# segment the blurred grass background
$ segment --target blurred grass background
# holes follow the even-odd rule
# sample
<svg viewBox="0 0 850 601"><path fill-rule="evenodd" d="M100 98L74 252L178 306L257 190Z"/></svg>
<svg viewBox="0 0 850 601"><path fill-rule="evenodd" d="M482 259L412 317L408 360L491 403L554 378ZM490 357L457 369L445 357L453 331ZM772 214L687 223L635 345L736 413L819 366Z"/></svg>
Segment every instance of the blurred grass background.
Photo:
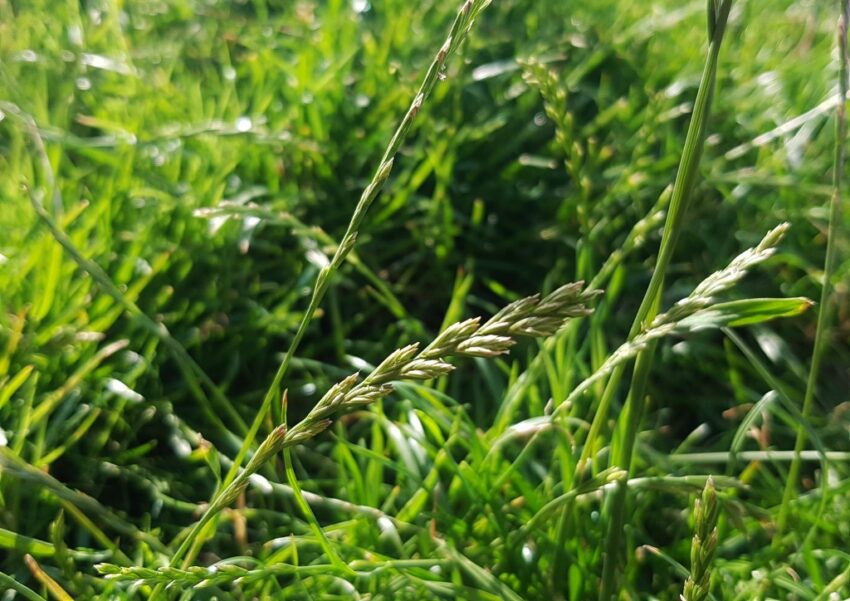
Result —
<svg viewBox="0 0 850 601"><path fill-rule="evenodd" d="M93 496L135 527L169 541L216 486L198 432L231 457L239 443L213 425L160 343L83 273L38 221L27 194L37 194L85 257L99 264L127 297L167 328L223 390L245 422L251 420L307 303L311 285L334 245L458 6L450 2L383 0L325 1L105 0L0 2L0 425L8 452L67 486ZM498 0L487 10L418 119L387 186L363 224L355 257L347 262L313 324L287 380L292 414L304 414L337 379L412 341L426 341L453 320L492 312L510 300L595 273L674 178L704 55L705 2L601 0L590 3ZM736 1L721 64L701 182L674 263L666 303L674 301L781 220L793 224L778 256L741 287L740 294L818 297L824 256L837 69L834 2ZM404 499L419 490L441 447L437 439L411 444L411 415L439 401L445 437L463 420L461 439L489 429L500 405L539 348L527 344L500 363L469 362L437 388L405 387L375 421L356 416L320 444L298 451L304 488L398 515ZM641 444L659 453L727 451L743 417L769 387L757 370L728 338L711 334L664 345L651 385L652 409ZM772 508L780 502L784 467L754 463L727 469L753 487L746 500L768 514L752 513L727 541L722 598L791 595L808 600L842 569L814 553L846 547L846 501L818 514L814 491L808 519L825 524L802 557L783 558L764 549ZM523 416L540 414L546 401L585 377L625 336L650 274L660 227L616 269L594 319L575 348L560 347L522 392ZM682 579L666 563L634 554L642 543L663 547L685 564L690 538L683 499L658 492L638 500L627 579L634 598L672 598ZM509 530L466 494L441 509L427 505L448 538L471 543L467 554L529 598L551 598L542 539L537 569L522 570L523 549L502 552L493 542ZM849 449L850 320L848 240L843 236L836 285L837 317L812 426L827 449ZM816 314L741 333L793 398L802 398ZM0 528L47 540L60 508L41 482L2 475ZM224 534L210 543L207 560L247 552L255 543L306 530L290 500L258 497L246 540ZM586 598L599 562L589 509L569 550L576 566L569 598ZM329 509L320 519L359 547L407 557L419 543L404 538L400 553L374 525L349 524ZM528 64L532 58L557 73L570 131L551 123ZM792 449L794 426L768 410L746 448ZM85 562L55 570L78 596L119 594L93 582ZM66 516L68 545L101 548L96 530ZM11 544L0 562L1 571L27 579L20 552ZM448 454L461 465L487 446L467 440ZM802 575L798 591L783 581L785 567ZM843 463L833 473L840 491L850 485ZM145 554L143 542L122 542L125 553ZM808 463L809 489L824 475ZM528 483L527 498L547 495ZM656 466L669 475L688 466Z"/></svg>

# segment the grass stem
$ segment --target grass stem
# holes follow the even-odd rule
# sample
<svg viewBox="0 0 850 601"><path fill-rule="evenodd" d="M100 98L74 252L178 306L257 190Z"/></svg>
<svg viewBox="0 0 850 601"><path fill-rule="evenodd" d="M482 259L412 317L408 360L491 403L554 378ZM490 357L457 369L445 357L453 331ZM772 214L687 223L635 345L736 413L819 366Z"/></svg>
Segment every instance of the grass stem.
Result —
<svg viewBox="0 0 850 601"><path fill-rule="evenodd" d="M840 0L841 13L838 20L837 35L839 70L839 81L836 111L833 178L833 188L830 204L826 254L813 351L802 407L802 417L805 423L811 417L823 355L828 345L832 307L832 279L838 266L837 240L841 221L841 208L846 136L846 100L848 92L848 54L847 33L850 16L850 1ZM791 502L797 491L797 483L800 473L801 461L799 455L805 446L807 438L805 429L802 424L796 430L795 452L798 456L791 463L784 490L774 540L774 544L779 544L787 526Z"/></svg>
<svg viewBox="0 0 850 601"><path fill-rule="evenodd" d="M489 2L485 0L466 0L455 18L448 37L434 58L409 108L386 148L375 174L358 201L346 230L329 264L322 269L317 277L309 304L300 321L292 341L263 399L262 403L222 484L205 513L171 558L170 563L171 567L189 564L193 558L184 556L208 522L227 504L221 500L233 498L232 493L245 484L247 476L240 476L240 469L273 402L280 397L281 386L294 356L335 274L346 257L354 247L359 230L368 210L387 180L393 167L394 158L410 130L416 116L437 82L448 58L461 44L470 30L473 20Z"/></svg>
<svg viewBox="0 0 850 601"><path fill-rule="evenodd" d="M634 338L649 321L658 313L665 276L678 240L692 195L705 138L715 84L719 53L732 3L732 0L709 1L709 47L672 194L669 210L663 231L659 254L649 285L631 328L629 339ZM656 344L653 340L637 357L629 395L624 412L624 432L614 458L614 464L630 473L634 446L643 413L645 390ZM619 484L610 499L607 513L608 519L602 576L599 599L607 601L615 596L618 588L618 570L623 543L623 522L625 513L626 485ZM602 401L614 394L625 369L625 364L621 364L610 376Z"/></svg>

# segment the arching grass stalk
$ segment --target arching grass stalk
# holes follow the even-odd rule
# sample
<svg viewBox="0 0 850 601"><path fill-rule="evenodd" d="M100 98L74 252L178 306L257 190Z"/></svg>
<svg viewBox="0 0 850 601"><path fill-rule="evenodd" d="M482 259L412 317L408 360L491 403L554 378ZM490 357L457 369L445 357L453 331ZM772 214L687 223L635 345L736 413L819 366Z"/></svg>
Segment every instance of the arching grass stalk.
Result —
<svg viewBox="0 0 850 601"><path fill-rule="evenodd" d="M638 249L644 246L649 236L663 221L671 190L668 186L647 214L633 226L620 248L613 251L587 285L587 291L601 290L624 260ZM513 422L520 403L537 376L544 368L546 355L552 353L559 339L575 335L580 322L576 321L553 337L546 340L543 345L543 351L535 355L527 371L523 373L509 391L499 408L491 430L501 437ZM567 400L553 408L557 411Z"/></svg>
<svg viewBox="0 0 850 601"><path fill-rule="evenodd" d="M210 522L211 518L228 504L234 498L227 492L234 490L240 468L255 440L260 427L274 401L279 398L283 379L315 313L330 285L332 278L355 245L359 230L367 211L387 180L392 169L394 159L425 99L429 96L438 80L448 57L454 53L464 40L469 32L476 16L489 4L491 0L466 0L455 18L448 37L434 58L413 101L386 148L375 174L359 199L345 233L328 265L324 266L317 277L309 304L298 326L297 330L238 452L231 467L201 520L194 527L170 560L171 567L191 563L191 556L183 560L189 548L195 548L202 543L201 526ZM261 463L270 457L264 454L268 449L268 443L284 433L278 428L258 448L250 465L254 465L259 457ZM305 427L298 423L286 438L291 441L294 433L300 426L302 434Z"/></svg>
<svg viewBox="0 0 850 601"><path fill-rule="evenodd" d="M839 52L839 75L838 98L836 104L833 187L830 205L825 263L811 366L809 370L802 408L802 421L807 421L811 415L823 355L827 346L832 307L831 302L832 286L831 281L838 265L837 241L841 219L841 204L846 138L846 99L848 92L848 51L847 34L850 17L850 0L840 0L840 15L838 21L837 41ZM795 446L795 457L790 466L778 518L774 542L779 543L787 525L791 502L797 491L801 462L800 455L806 443L806 431L802 424L797 427Z"/></svg>
<svg viewBox="0 0 850 601"><path fill-rule="evenodd" d="M658 313L665 275L681 232L694 187L705 138L715 84L719 54L733 0L710 0L708 4L708 31L709 47L673 190L670 206L662 237L659 254L649 285L631 328L629 338L635 338L647 323L651 322ZM618 447L615 451L613 464L630 473L634 444L642 415L646 385L657 341L653 340L638 354L625 410L622 417L625 421ZM621 482L616 487L608 502L608 520L602 578L599 599L609 601L617 591L627 487ZM603 395L602 404L607 406L617 389L626 364L622 363L611 375ZM605 419L599 411L595 419Z"/></svg>
<svg viewBox="0 0 850 601"><path fill-rule="evenodd" d="M587 304L598 293L582 291L583 282L562 286L541 300L537 295L521 299L505 307L483 325L477 317L450 325L421 352L417 344L409 345L393 352L361 381L359 374L353 374L335 385L323 396L303 420L291 428L281 424L263 441L246 466L215 498L173 556L180 558L200 539L199 535L217 514L231 503L245 488L251 475L257 472L264 463L282 451L314 437L329 427L333 416L371 404L393 392L393 382L400 380L428 380L448 374L455 368L444 359L457 356L494 357L508 352L518 336L545 337L553 335L572 318L590 314Z"/></svg>
<svg viewBox="0 0 850 601"><path fill-rule="evenodd" d="M709 275L686 297L676 302L665 312L655 316L638 334L610 353L600 366L573 389L567 397L554 411L551 422L567 416L570 405L576 401L594 384L609 376L620 366L626 364L636 357L653 342L669 336L683 335L713 329L723 329L729 335L734 335L729 328L754 324L778 318L795 316L807 310L814 303L806 298L756 298L718 302L720 295L732 288L754 268L772 256L789 226L786 222L774 228L767 233L758 245L746 250L734 258L726 267ZM509 431L494 440L490 454L495 455L500 447L514 435ZM530 427L542 418L534 417L512 425L511 431ZM595 292L589 284L585 293Z"/></svg>

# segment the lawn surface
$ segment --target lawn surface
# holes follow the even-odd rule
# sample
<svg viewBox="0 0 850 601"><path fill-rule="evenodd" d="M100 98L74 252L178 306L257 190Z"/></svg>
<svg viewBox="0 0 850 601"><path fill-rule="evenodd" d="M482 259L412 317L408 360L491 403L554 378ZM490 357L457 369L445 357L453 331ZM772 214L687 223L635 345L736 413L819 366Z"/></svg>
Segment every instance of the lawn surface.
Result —
<svg viewBox="0 0 850 601"><path fill-rule="evenodd" d="M713 102L675 248L657 307L672 325L639 349L626 343L658 260L673 184L682 159L708 49L705 2L471 0L456 35L443 46L462 2L254 0L0 0L0 587L2 599L350 599L589 599L612 587L622 599L679 599L686 579L701 572L692 557L692 537L714 526L694 502L712 474L718 503L716 550L707 576L714 599L844 599L850 597L850 240L847 202L832 223L834 261L822 339L824 351L810 406L803 408L820 311L803 298L821 300L835 162L839 2L734 0L719 55ZM512 301L577 281L603 291L559 304L560 333L498 330L516 341L509 355L451 347L453 372L393 373L394 389L348 405L284 453L274 450L201 530L189 533L214 500L275 426L304 419L335 383L357 371L365 377L394 350L416 342L423 349L450 325L480 315L483 323ZM791 227L734 276L684 318L669 311L699 284L784 221ZM339 250L358 200L378 173L386 177L349 246ZM634 425L624 405L647 360L652 365ZM388 172L381 160L399 123L411 124ZM416 96L436 55L432 94ZM622 384L606 386L615 359L625 369ZM279 386L272 385L282 359L296 345ZM798 439L805 450L796 476L792 460ZM621 528L613 500L625 490ZM312 306L317 278L327 294ZM631 465L616 461L633 448Z"/></svg>

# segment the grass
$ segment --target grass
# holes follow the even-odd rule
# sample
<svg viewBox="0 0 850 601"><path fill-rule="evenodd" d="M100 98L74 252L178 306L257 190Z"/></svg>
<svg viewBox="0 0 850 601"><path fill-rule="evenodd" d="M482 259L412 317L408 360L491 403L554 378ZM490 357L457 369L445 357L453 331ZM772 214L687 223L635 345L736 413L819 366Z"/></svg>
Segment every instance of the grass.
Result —
<svg viewBox="0 0 850 601"><path fill-rule="evenodd" d="M847 33L850 6L845 1L842 5L837 28L837 44L839 55L839 81L838 90L839 100L836 104L835 144L833 178L833 191L830 202L826 253L818 316L812 355L801 412L803 420L808 421L812 415L815 392L820 375L821 364L826 347L831 325L832 295L832 279L835 274L837 259L837 239L839 235L839 224L841 220L841 204L843 192L843 175L845 158L844 143L846 136L846 116L845 101L848 94L847 70L848 66ZM777 525L777 541L787 526L790 502L795 494L800 468L800 459L796 456L791 465L784 493L782 506ZM806 431L798 426L794 452L799 456L806 442Z"/></svg>
<svg viewBox="0 0 850 601"><path fill-rule="evenodd" d="M259 598L668 599L829 599L850 596L847 436L848 224L842 189L846 65L839 3L709 1L688 3L601 0L584 6L514 0L457 2L223 2L191 0L69 3L0 1L0 412L0 584L5 599Z"/></svg>
<svg viewBox="0 0 850 601"><path fill-rule="evenodd" d="M634 340L648 324L653 323L659 312L664 281L678 240L684 228L682 224L692 197L696 174L702 154L715 86L719 54L731 8L731 1L712 2L708 2L708 51L673 188L658 255L647 290L639 307L629 332L629 339ZM631 472L636 438L641 424L648 377L658 342L652 340L636 355L634 370L625 407L622 413L623 437L615 448L614 463ZM609 517L606 537L600 599L613 598L620 587L617 566L623 562L619 555L623 545L621 540L624 523L627 486L623 482L608 501L606 513ZM595 420L605 418L611 399L616 392L626 364L622 362L611 374Z"/></svg>

